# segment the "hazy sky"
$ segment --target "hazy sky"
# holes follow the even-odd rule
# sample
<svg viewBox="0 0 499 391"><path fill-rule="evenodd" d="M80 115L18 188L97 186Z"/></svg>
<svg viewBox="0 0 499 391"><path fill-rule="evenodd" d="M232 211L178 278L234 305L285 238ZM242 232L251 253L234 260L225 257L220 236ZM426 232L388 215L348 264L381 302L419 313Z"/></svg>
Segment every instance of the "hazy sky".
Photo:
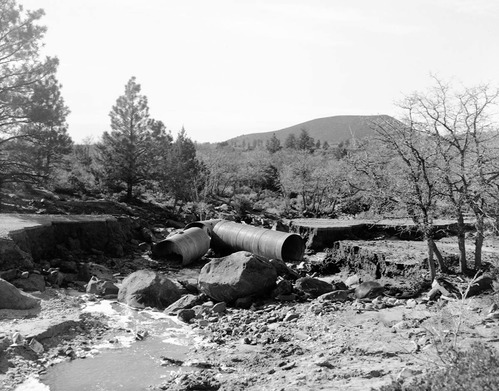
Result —
<svg viewBox="0 0 499 391"><path fill-rule="evenodd" d="M416 90L425 89L431 82L430 73L468 85L487 83L497 86L499 71L499 2L495 0L351 0L109 0L17 0L28 9L44 8L47 14L42 21L48 28L44 53L60 58L58 77L63 86L62 93L71 111L68 121L70 134L76 142L90 135L96 141L110 125L109 112L131 76L136 77L149 101L152 117L163 121L174 135L184 125L189 136L196 141L222 141L240 134L275 130L320 117L348 114L398 114L394 102Z"/></svg>

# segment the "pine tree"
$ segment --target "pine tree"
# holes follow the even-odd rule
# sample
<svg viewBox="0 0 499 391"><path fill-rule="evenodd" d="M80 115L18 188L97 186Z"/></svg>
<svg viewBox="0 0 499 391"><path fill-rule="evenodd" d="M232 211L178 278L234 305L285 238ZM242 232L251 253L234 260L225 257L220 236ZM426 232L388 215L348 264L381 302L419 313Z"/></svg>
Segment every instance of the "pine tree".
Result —
<svg viewBox="0 0 499 391"><path fill-rule="evenodd" d="M266 143L266 148L269 153L273 154L282 149L280 141L276 136L274 132L272 136Z"/></svg>
<svg viewBox="0 0 499 391"><path fill-rule="evenodd" d="M104 132L102 142L98 145L100 152L100 158L104 168L105 178L111 188L118 189L124 184L126 191L126 197L129 201L133 196L133 191L136 186L141 184L151 177L154 161L152 157L154 151L151 124L147 97L140 94L141 86L136 82L136 78L132 77L125 86L125 93L118 98L110 113L111 123L111 132Z"/></svg>

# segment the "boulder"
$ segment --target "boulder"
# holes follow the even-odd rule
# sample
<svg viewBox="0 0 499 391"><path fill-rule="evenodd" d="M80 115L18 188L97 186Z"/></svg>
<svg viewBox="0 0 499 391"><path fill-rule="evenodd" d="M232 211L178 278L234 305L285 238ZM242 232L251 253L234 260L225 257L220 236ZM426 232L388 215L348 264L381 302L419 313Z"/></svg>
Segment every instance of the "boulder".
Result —
<svg viewBox="0 0 499 391"><path fill-rule="evenodd" d="M311 277L304 277L297 280L295 286L298 289L312 296L313 297L317 297L329 292L333 291L333 287L330 283Z"/></svg>
<svg viewBox="0 0 499 391"><path fill-rule="evenodd" d="M181 295L176 285L163 274L146 270L140 270L133 273L124 279L118 294L118 301L137 308L154 307L161 309L165 308L179 299Z"/></svg>
<svg viewBox="0 0 499 391"><path fill-rule="evenodd" d="M367 281L360 284L355 290L355 295L358 299L369 298L374 298L382 295L384 291L384 287L376 281Z"/></svg>
<svg viewBox="0 0 499 391"><path fill-rule="evenodd" d="M45 291L45 279L42 275L34 273L29 273L27 278L20 278L12 280L12 284L18 288L23 290L27 292L39 291L41 292Z"/></svg>
<svg viewBox="0 0 499 391"><path fill-rule="evenodd" d="M22 310L34 308L38 305L40 300L30 295L24 293L17 288L13 285L6 281L0 278L0 309L11 309Z"/></svg>
<svg viewBox="0 0 499 391"><path fill-rule="evenodd" d="M237 299L253 295L264 295L274 288L276 284L277 272L270 262L254 255L249 252L241 251L232 254L226 257L214 259L203 267L198 278L198 286L200 291L216 301L223 301L229 303L236 301Z"/></svg>

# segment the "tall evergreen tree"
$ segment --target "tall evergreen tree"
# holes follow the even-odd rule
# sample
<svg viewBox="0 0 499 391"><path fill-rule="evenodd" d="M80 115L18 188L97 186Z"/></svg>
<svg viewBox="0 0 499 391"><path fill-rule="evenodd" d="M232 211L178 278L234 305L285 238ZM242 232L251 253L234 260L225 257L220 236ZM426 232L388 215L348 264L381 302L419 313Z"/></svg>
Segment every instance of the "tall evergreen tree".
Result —
<svg viewBox="0 0 499 391"><path fill-rule="evenodd" d="M288 149L296 149L297 145L297 142L296 137L292 132L285 140L284 147Z"/></svg>
<svg viewBox="0 0 499 391"><path fill-rule="evenodd" d="M60 91L61 86L54 75L35 83L30 105L27 111L30 123L22 127L20 133L28 136L21 140L19 144L23 151L26 164L31 164L35 172L41 177L48 180L53 172L54 168L62 164L64 156L71 152L73 143L71 138L67 132L66 118L70 111L65 104Z"/></svg>
<svg viewBox="0 0 499 391"><path fill-rule="evenodd" d="M309 135L308 131L304 128L302 128L296 144L296 149L301 150L312 152L313 151L315 147L315 143L314 138Z"/></svg>
<svg viewBox="0 0 499 391"><path fill-rule="evenodd" d="M20 132L22 126L30 122L29 109L34 86L48 75L54 74L58 61L55 57L42 59L39 52L47 28L37 23L44 14L43 10L31 11L24 11L23 7L17 4L15 0L2 0L0 4L0 185L10 182L23 182L35 180L38 176L33 170L32 166L20 159L17 141L28 136Z"/></svg>
<svg viewBox="0 0 499 391"><path fill-rule="evenodd" d="M141 86L136 82L136 78L132 77L125 86L125 93L118 98L109 115L111 120L111 132L104 132L102 141L98 146L101 154L100 158L104 168L105 178L110 185L118 188L124 184L126 191L126 196L128 200L132 198L134 188L144 182L150 177L153 164L152 154L153 150L152 146L153 141L147 96L141 95Z"/></svg>
<svg viewBox="0 0 499 391"><path fill-rule="evenodd" d="M282 149L282 147L280 141L276 136L274 132L272 136L266 143L266 150L272 154Z"/></svg>
<svg viewBox="0 0 499 391"><path fill-rule="evenodd" d="M196 193L199 180L199 175L202 169L200 162L196 159L196 150L195 145L187 135L183 126L172 145L171 152L169 157L167 166L165 167L164 174L162 179L164 188L174 197L174 208L181 201L187 201L192 199Z"/></svg>

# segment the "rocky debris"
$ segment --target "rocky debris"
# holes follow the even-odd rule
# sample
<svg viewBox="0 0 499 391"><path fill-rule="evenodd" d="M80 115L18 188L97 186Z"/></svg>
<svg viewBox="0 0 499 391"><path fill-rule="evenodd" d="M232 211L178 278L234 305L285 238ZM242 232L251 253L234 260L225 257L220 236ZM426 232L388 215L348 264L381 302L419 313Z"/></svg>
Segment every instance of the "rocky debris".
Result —
<svg viewBox="0 0 499 391"><path fill-rule="evenodd" d="M193 307L206 301L206 297L202 295L187 294L183 296L165 309L164 312L168 314L173 314L183 309L189 309Z"/></svg>
<svg viewBox="0 0 499 391"><path fill-rule="evenodd" d="M94 276L93 276L88 283L86 287L86 293L98 295L103 296L118 296L119 289L113 282L106 280L102 280Z"/></svg>
<svg viewBox="0 0 499 391"><path fill-rule="evenodd" d="M214 259L205 265L201 271L198 280L198 286L201 292L202 292L216 301L233 302L240 298L242 298L252 295L263 295L267 293L275 287L277 275L276 270L269 261L244 251L240 251L232 254L226 257Z"/></svg>
<svg viewBox="0 0 499 391"><path fill-rule="evenodd" d="M298 273L290 268L284 261L276 259L270 259L269 261L276 270L278 276L288 280L294 281L301 277Z"/></svg>
<svg viewBox="0 0 499 391"><path fill-rule="evenodd" d="M205 391L215 391L220 389L221 384L217 378L218 372L211 370L204 370L188 373L174 373L158 387L153 387L152 390L186 391L202 390Z"/></svg>
<svg viewBox="0 0 499 391"><path fill-rule="evenodd" d="M329 283L312 277L302 277L296 281L295 288L309 295L314 298L320 296L333 290L333 286Z"/></svg>
<svg viewBox="0 0 499 391"><path fill-rule="evenodd" d="M40 300L34 297L24 293L17 288L13 285L6 281L0 278L0 309L12 309L21 310L30 309L35 307L39 304Z"/></svg>
<svg viewBox="0 0 499 391"><path fill-rule="evenodd" d="M80 267L76 270L81 280L86 281L90 280L91 277L95 277L100 280L114 281L116 280L111 270L105 266L92 262L87 262L89 263L84 263L80 265Z"/></svg>
<svg viewBox="0 0 499 391"><path fill-rule="evenodd" d="M384 288L381 284L375 281L365 281L358 286L355 290L355 296L359 299L370 298L374 298L378 296L383 294Z"/></svg>
<svg viewBox="0 0 499 391"><path fill-rule="evenodd" d="M337 290L335 291L330 292L320 295L317 300L323 301L342 302L344 302L350 299L350 291L346 290Z"/></svg>
<svg viewBox="0 0 499 391"><path fill-rule="evenodd" d="M139 270L126 277L123 281L118 294L118 301L119 301L136 308L154 307L160 309L164 309L176 301L180 298L180 293L177 286L163 274L146 270Z"/></svg>
<svg viewBox="0 0 499 391"><path fill-rule="evenodd" d="M22 289L23 291L30 292L37 291L44 292L46 287L45 282L45 278L41 274L35 273L28 273L24 277L18 278L11 281L12 284L18 288Z"/></svg>

